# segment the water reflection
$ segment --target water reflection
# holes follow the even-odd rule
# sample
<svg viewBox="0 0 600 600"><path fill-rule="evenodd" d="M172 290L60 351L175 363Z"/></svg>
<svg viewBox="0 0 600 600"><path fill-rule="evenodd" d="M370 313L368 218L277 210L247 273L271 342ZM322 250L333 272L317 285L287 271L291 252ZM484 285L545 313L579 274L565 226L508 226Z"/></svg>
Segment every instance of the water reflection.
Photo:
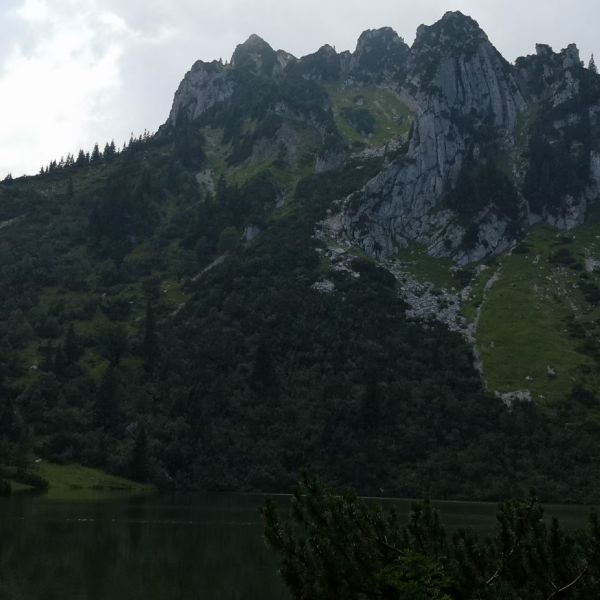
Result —
<svg viewBox="0 0 600 600"><path fill-rule="evenodd" d="M56 501L43 496L16 495L0 499L0 600L284 600L288 598L276 572L276 559L264 545L257 507L264 501L261 496L188 494L184 495L150 495L137 498L108 498L91 501ZM490 530L494 526L495 505L478 503L437 503L448 530L469 526L481 532ZM589 510L584 507L550 506L547 510L549 515L558 516L567 530L584 526ZM394 506L400 514L409 512L410 501L383 501L385 507ZM278 498L282 505L287 505L287 498Z"/></svg>
<svg viewBox="0 0 600 600"><path fill-rule="evenodd" d="M286 596L276 573L276 562L262 541L257 498L244 496L220 496L148 497L116 501L108 500L85 502L52 502L41 497L16 496L0 500L0 598L8 600L66 600L165 600L169 599L280 600Z"/></svg>

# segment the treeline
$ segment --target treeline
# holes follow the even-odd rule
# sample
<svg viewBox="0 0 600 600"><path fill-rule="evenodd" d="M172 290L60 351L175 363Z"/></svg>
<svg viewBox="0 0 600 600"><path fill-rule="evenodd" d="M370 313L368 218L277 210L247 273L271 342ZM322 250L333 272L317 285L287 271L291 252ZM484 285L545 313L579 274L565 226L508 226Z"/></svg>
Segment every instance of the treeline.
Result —
<svg viewBox="0 0 600 600"><path fill-rule="evenodd" d="M80 168L112 161L119 154L125 153L129 150L137 150L144 144L151 140L154 135L146 130L136 138L132 135L128 143L124 143L121 149L116 148L114 140L106 143L103 150L101 152L99 144L95 144L91 152L80 149L77 155L69 154L59 160L53 160L47 165L41 167L38 175L46 175L67 169Z"/></svg>

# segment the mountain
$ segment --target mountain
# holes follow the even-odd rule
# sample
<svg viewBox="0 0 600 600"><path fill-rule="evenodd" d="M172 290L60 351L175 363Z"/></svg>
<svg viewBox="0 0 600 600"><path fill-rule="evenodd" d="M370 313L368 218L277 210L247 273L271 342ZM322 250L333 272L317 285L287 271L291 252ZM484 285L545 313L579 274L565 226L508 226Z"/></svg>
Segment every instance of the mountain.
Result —
<svg viewBox="0 0 600 600"><path fill-rule="evenodd" d="M326 47L299 59L254 35L236 47L230 63L197 61L179 85L167 120L157 133L134 139L120 153L110 146L53 163L38 176L6 180L0 187L0 325L1 460L7 469L33 453L58 462L79 462L175 488L287 491L303 466L371 494L498 499L535 486L544 498L579 501L595 498L600 487L596 466L599 444L600 281L595 207L600 190L600 76L582 65L575 45L555 54L547 45L512 65L505 61L473 19L453 11L431 26L421 26L411 48L390 27L363 32L353 53Z"/></svg>
<svg viewBox="0 0 600 600"><path fill-rule="evenodd" d="M600 195L600 81L596 74L584 68L574 44L556 55L548 46L537 45L537 55L521 58L513 66L503 59L474 20L452 11L431 27L421 26L411 49L390 28L363 33L353 54L338 54L329 45L298 61L286 53L277 53L255 35L237 48L230 65L197 63L177 91L170 119L173 124L180 114L200 120L215 103L240 104L239 91L244 85L235 74L238 67L285 81L298 72L305 80L340 86L348 106L329 105L325 99L322 107L347 122L357 132L372 136L371 128L392 131L374 120L360 95L351 99L349 91L367 82L394 93L398 111L405 112L406 127L411 129L402 152L362 189L344 199L329 226L336 235L360 247L373 257L390 257L413 241L425 246L431 256L452 258L462 266L511 249L533 224L544 222L566 231L584 223L588 208ZM356 144L327 150L334 164L352 156L352 151L365 145L364 140L345 139ZM294 109L283 98L275 113ZM390 133L388 142L399 138Z"/></svg>

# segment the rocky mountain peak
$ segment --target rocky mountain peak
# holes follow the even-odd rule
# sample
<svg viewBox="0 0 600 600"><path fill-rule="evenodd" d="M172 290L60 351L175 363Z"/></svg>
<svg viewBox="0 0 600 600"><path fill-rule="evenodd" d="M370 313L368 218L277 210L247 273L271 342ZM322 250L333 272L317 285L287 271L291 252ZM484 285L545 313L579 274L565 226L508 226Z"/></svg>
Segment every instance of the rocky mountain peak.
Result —
<svg viewBox="0 0 600 600"><path fill-rule="evenodd" d="M430 26L422 25L418 28L416 38L412 49L417 50L435 47L440 51L449 50L463 50L481 42L488 41L488 37L475 20L458 11L448 12L437 22Z"/></svg>
<svg viewBox="0 0 600 600"><path fill-rule="evenodd" d="M245 42L237 46L232 56L231 64L234 68L245 69L256 72L260 72L266 75L270 75L277 59L276 53L271 46L258 35L252 34Z"/></svg>
<svg viewBox="0 0 600 600"><path fill-rule="evenodd" d="M332 56L337 55L337 53L335 49L331 45L327 44L326 44L322 46L321 46L317 52L317 54L324 56Z"/></svg>
<svg viewBox="0 0 600 600"><path fill-rule="evenodd" d="M582 66L582 62L580 58L579 50L576 44L569 44L567 48L562 51L561 54L563 58L563 65L565 69L576 68Z"/></svg>
<svg viewBox="0 0 600 600"><path fill-rule="evenodd" d="M258 35L253 33L242 43L237 45L233 55L235 56L236 52L260 52L264 50L272 49L270 45L262 38Z"/></svg>
<svg viewBox="0 0 600 600"><path fill-rule="evenodd" d="M439 87L440 71L447 71L446 75L442 74L443 82L452 86L453 72L459 73L461 78L469 78L469 71L473 69L480 70L482 64L486 63L484 77L493 76L492 72L504 70L500 63L505 62L490 42L487 36L475 20L458 12L448 12L437 22L430 26L423 25L419 27L415 41L410 52L408 76L411 93L428 92L431 85Z"/></svg>
<svg viewBox="0 0 600 600"><path fill-rule="evenodd" d="M536 51L536 55L539 57L549 57L553 55L554 54L553 50L551 46L546 44L541 44L539 43L535 45Z"/></svg>
<svg viewBox="0 0 600 600"><path fill-rule="evenodd" d="M535 55L518 59L513 66L502 57L474 19L457 11L449 12L433 25L420 27L411 49L391 27L363 31L353 53L339 53L329 44L299 59L273 48L256 34L235 48L231 65L197 62L181 84L174 103L170 122L174 123L181 112L191 119L199 118L218 102L237 101L269 77L273 95L263 101L264 120L248 143L248 148L273 145L273 131L286 131L285 114L298 115L323 132L338 165L348 158L351 149L348 130L375 132L383 105L369 106L369 95L384 90L410 110L392 117L406 120L406 134L393 140L404 153L393 156L377 176L342 205L336 217L341 236L372 255L385 258L413 242L424 245L432 256L450 256L462 265L508 249L532 223L542 220L565 229L583 221L588 203L600 196L600 148L593 140L600 139L600 85L582 68L578 48L572 44L557 54L549 45L537 44ZM293 156L295 141L286 134L286 148ZM233 107L243 115L247 107L241 104ZM283 110L287 105L295 105L294 111ZM352 143L370 144L364 139Z"/></svg>
<svg viewBox="0 0 600 600"><path fill-rule="evenodd" d="M295 72L307 80L326 81L333 81L339 78L341 70L341 63L340 56L331 45L327 44L320 48L316 52L302 57L296 66L297 68Z"/></svg>
<svg viewBox="0 0 600 600"><path fill-rule="evenodd" d="M522 79L526 84L532 94L538 98L552 99L552 103L556 106L574 97L579 91L578 79L582 76L583 64L580 58L579 50L575 44L571 44L564 49L557 53L547 44L536 44L536 54L518 58L515 64Z"/></svg>
<svg viewBox="0 0 600 600"><path fill-rule="evenodd" d="M179 117L184 117L190 120L194 120L215 104L229 98L233 92L233 84L229 76L230 69L217 61L208 62L197 61L183 79L175 95L169 119L170 123L174 125Z"/></svg>
<svg viewBox="0 0 600 600"><path fill-rule="evenodd" d="M576 44L570 44L564 49L559 52L561 53L555 53L553 49L550 45L537 43L535 47L536 49L536 56L539 58L549 60L553 60L559 57L563 63L564 68L570 68L577 67L582 65L579 50Z"/></svg>
<svg viewBox="0 0 600 600"><path fill-rule="evenodd" d="M395 30L390 27L381 27L383 28L366 30L361 34L358 40L355 52L356 57L368 52L379 49L391 50L397 47L405 46L403 39L399 36Z"/></svg>
<svg viewBox="0 0 600 600"><path fill-rule="evenodd" d="M356 66L361 70L373 73L379 73L397 69L405 63L410 51L409 47L399 35L391 27L383 27L383 28L364 31L359 38L357 44L356 49L353 55Z"/></svg>

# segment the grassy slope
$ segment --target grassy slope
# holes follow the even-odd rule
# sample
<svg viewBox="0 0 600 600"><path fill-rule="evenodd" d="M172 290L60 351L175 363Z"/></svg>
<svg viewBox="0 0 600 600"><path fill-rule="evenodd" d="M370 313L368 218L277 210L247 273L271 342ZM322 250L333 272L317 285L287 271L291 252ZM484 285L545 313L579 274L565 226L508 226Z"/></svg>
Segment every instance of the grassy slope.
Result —
<svg viewBox="0 0 600 600"><path fill-rule="evenodd" d="M428 255L423 247L414 244L405 249L401 249L397 254L396 258L406 271L412 275L419 281L423 283L430 282L438 289L458 289L459 283L451 268L455 264L449 259L440 259L434 258Z"/></svg>
<svg viewBox="0 0 600 600"><path fill-rule="evenodd" d="M546 405L565 397L575 382L583 383L596 390L600 381L596 372L595 362L581 350L581 341L570 335L567 329L567 319L574 318L588 328L593 320L600 318L600 309L586 301L579 287L581 271L552 264L549 260L550 256L562 248L567 248L582 266L586 256L600 257L600 244L596 235L598 229L597 225L587 225L568 235L557 232L547 227L535 227L526 240L527 254L514 254L503 258L500 278L491 290L483 307L477 338L482 356L486 379L490 390L505 392L521 389L531 391L535 399ZM557 378L547 377L547 367L557 370ZM600 278L597 273L589 274L591 281L598 283Z"/></svg>
<svg viewBox="0 0 600 600"><path fill-rule="evenodd" d="M49 463L42 463L36 467L36 471L49 482L48 497L52 499L94 499L116 493L140 493L154 490L153 486L146 485L137 483L124 478L108 474L98 470L77 465L60 465Z"/></svg>
<svg viewBox="0 0 600 600"><path fill-rule="evenodd" d="M30 472L48 481L48 489L45 493L46 498L60 500L92 500L116 495L144 493L155 490L154 486L139 483L95 469L81 466L76 464L68 465L60 465L46 462L42 462L30 468ZM13 480L10 474L5 478L10 482L13 493L34 491L34 488L30 485ZM11 472L12 468L8 467L6 471Z"/></svg>
<svg viewBox="0 0 600 600"><path fill-rule="evenodd" d="M580 285L586 257L600 258L600 222L596 219L568 234L540 225L533 229L522 246L526 253L517 252L490 260L472 281L470 297L461 308L468 321L473 322L481 305L476 337L482 360L486 382L490 391L507 392L527 389L540 404L549 407L566 397L575 383L580 383L593 390L600 388L600 374L596 361L582 349L582 340L568 333L567 322L574 319L591 335L594 322L600 319L600 307L591 304L583 295ZM401 251L398 258L405 268L421 282L429 281L438 289L461 289L458 279L450 269L452 265L449 261L433 259L417 246ZM576 268L553 264L549 258L561 249L569 251L576 261ZM485 285L497 272L499 278L483 297ZM590 283L600 284L600 273L588 273ZM556 378L548 377L548 366L556 371Z"/></svg>
<svg viewBox="0 0 600 600"><path fill-rule="evenodd" d="M345 86L341 84L325 86L332 102L335 120L339 130L348 142L363 144L376 147L382 146L394 139L406 139L410 130L413 116L409 108L394 94L389 90L373 87ZM365 136L358 132L341 114L342 109L359 105L367 109L375 119L375 132L370 136Z"/></svg>

